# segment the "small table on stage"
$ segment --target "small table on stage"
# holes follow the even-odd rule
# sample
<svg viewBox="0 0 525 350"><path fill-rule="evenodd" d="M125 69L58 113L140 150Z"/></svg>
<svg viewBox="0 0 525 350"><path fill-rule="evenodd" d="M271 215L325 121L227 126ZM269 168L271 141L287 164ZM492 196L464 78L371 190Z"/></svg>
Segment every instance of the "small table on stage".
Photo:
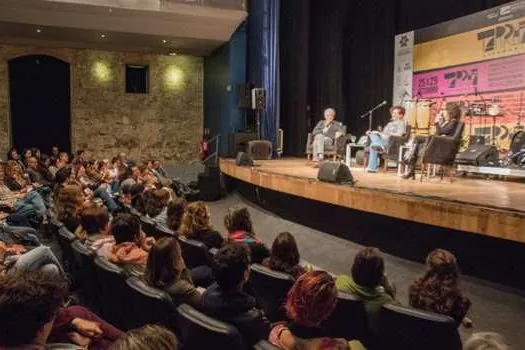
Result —
<svg viewBox="0 0 525 350"><path fill-rule="evenodd" d="M349 168L351 167L352 159L352 149L355 148L359 149L363 149L367 146L364 144L350 143L346 145L346 150L345 163Z"/></svg>

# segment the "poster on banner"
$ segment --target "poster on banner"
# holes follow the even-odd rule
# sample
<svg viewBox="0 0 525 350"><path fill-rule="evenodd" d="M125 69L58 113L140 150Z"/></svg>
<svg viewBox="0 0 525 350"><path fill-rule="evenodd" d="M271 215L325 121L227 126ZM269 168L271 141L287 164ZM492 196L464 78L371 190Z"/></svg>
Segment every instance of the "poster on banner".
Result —
<svg viewBox="0 0 525 350"><path fill-rule="evenodd" d="M395 41L394 75L393 101L393 105L403 105L405 101L411 98L412 87L413 67L414 32L408 32L396 36Z"/></svg>
<svg viewBox="0 0 525 350"><path fill-rule="evenodd" d="M503 151L508 149L512 137L525 121L525 0L519 0L504 5L408 33L396 35L395 42L394 103L401 102L400 96L407 95L402 89L407 89L409 96L406 100L415 98L430 101L431 115L429 123L433 121L440 108L447 102L457 102L461 104L464 114L462 118L466 125L464 138L474 135L482 135L489 139L494 137L496 145ZM411 37L409 48L402 48L402 36ZM488 109L500 111L496 116L490 114ZM482 106L473 113L471 105ZM408 66L410 61L410 70L403 70L402 65Z"/></svg>

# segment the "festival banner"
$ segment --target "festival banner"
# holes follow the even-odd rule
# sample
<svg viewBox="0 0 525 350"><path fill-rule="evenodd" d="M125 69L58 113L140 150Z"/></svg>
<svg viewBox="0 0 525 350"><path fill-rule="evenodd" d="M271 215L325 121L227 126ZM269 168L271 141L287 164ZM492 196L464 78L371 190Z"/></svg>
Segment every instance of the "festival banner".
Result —
<svg viewBox="0 0 525 350"><path fill-rule="evenodd" d="M403 104L404 100L411 97L412 90L413 62L414 32L408 32L396 36L395 43L395 50L394 69L395 73L394 77L393 104L396 105Z"/></svg>

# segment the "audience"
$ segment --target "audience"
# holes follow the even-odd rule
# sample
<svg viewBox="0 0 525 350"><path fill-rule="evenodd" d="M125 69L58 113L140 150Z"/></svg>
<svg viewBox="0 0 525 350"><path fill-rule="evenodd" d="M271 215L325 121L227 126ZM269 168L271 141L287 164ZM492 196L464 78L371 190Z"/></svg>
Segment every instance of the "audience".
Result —
<svg viewBox="0 0 525 350"><path fill-rule="evenodd" d="M114 238L110 233L109 215L107 211L104 207L94 206L86 207L81 213L80 218L80 225L75 232L76 237L86 245L87 248L99 255L104 256L108 256L110 250L113 246L115 242Z"/></svg>
<svg viewBox="0 0 525 350"><path fill-rule="evenodd" d="M8 242L0 241L0 274L4 275L31 270L41 271L57 277L65 278L66 274L60 262L49 247L41 245L34 247L29 247L19 244L11 244Z"/></svg>
<svg viewBox="0 0 525 350"><path fill-rule="evenodd" d="M366 311L369 315L373 315L377 313L382 305L391 303L400 304L395 299L395 292L393 287L389 284L384 271L384 260L379 249L372 247L366 247L359 252L355 257L351 270L351 277L344 275L337 276L336 283L337 289L342 292L354 294L360 297L364 302Z"/></svg>
<svg viewBox="0 0 525 350"><path fill-rule="evenodd" d="M21 166L17 162L13 161L8 161L5 171L5 183L10 190L15 191L24 191L28 192L30 183L24 174Z"/></svg>
<svg viewBox="0 0 525 350"><path fill-rule="evenodd" d="M8 151L7 158L8 161L13 161L18 164L21 168L25 170L25 165L20 158L20 156L16 148L13 147Z"/></svg>
<svg viewBox="0 0 525 350"><path fill-rule="evenodd" d="M31 184L36 185L48 186L48 187L52 185L52 182L45 178L44 178L40 172L39 164L39 160L35 157L34 158L33 156L28 158L27 163L27 169L26 171L29 176L29 181L30 179Z"/></svg>
<svg viewBox="0 0 525 350"><path fill-rule="evenodd" d="M427 256L426 263L428 269L424 276L413 282L409 289L409 303L411 307L443 314L452 317L458 325L462 322L469 310L472 302L465 296L460 284L460 272L455 257L451 252L441 249L436 249Z"/></svg>
<svg viewBox="0 0 525 350"><path fill-rule="evenodd" d="M142 274L147 262L149 251L155 242L154 237L146 237L142 231L139 218L130 214L119 214L114 219L111 226L111 232L115 240L115 245L112 246L107 257L112 263L121 264L130 269L134 273Z"/></svg>
<svg viewBox="0 0 525 350"><path fill-rule="evenodd" d="M320 326L322 322L328 318L335 308L337 301L337 289L334 280L327 272L321 271L313 271L304 274L297 280L289 292L285 305L285 309L290 320L290 323L282 323L278 324L273 328L269 337L270 342L282 349L290 350L295 349L349 349L353 350L364 349L363 345L357 340L348 341L344 339L331 338L326 336Z"/></svg>
<svg viewBox="0 0 525 350"><path fill-rule="evenodd" d="M216 282L205 291L202 298L203 310L210 315L225 322L232 324L238 328L246 346L251 347L261 339L268 338L270 323L263 314L261 310L257 309L257 303L253 297L243 292L244 287L248 280L250 260L248 249L245 245L236 243L231 243L222 247L215 256L215 263L213 267L213 272Z"/></svg>
<svg viewBox="0 0 525 350"><path fill-rule="evenodd" d="M167 213L166 226L174 232L178 232L180 228L183 216L187 206L187 201L183 198L175 198L168 206Z"/></svg>
<svg viewBox="0 0 525 350"><path fill-rule="evenodd" d="M145 209L146 215L150 218L157 224L161 225L166 226L168 204L170 203L171 199L171 194L169 190L164 188L152 190L147 199L145 203Z"/></svg>
<svg viewBox="0 0 525 350"><path fill-rule="evenodd" d="M184 213L181 224L180 233L183 236L204 243L209 249L214 248L219 248L224 244L224 240L220 233L211 228L211 217L209 208L202 200L188 205Z"/></svg>
<svg viewBox="0 0 525 350"><path fill-rule="evenodd" d="M505 340L501 334L490 332L479 332L473 334L467 341L464 346L464 350L510 350L509 344L508 346Z"/></svg>
<svg viewBox="0 0 525 350"><path fill-rule="evenodd" d="M257 238L253 229L253 225L250 214L247 208L243 207L244 208L234 208L230 209L224 219L224 223L225 227L228 232L228 241L230 242L246 244L250 249L252 263L256 263L260 264L263 260L269 256L269 251L262 241Z"/></svg>
<svg viewBox="0 0 525 350"><path fill-rule="evenodd" d="M198 308L202 302L202 293L198 291L193 282L191 276L191 272L187 269L182 255L180 246L176 238L172 237L163 237L156 242L149 253L144 278L148 284L155 287L166 291L171 297L175 304L179 304L186 303Z"/></svg>
<svg viewBox="0 0 525 350"><path fill-rule="evenodd" d="M270 256L263 261L263 265L273 270L289 274L296 279L306 272L308 271L304 266L300 265L300 256L295 239L291 233L287 232L281 232L275 239L271 247Z"/></svg>
<svg viewBox="0 0 525 350"><path fill-rule="evenodd" d="M170 331L162 326L154 325L147 325L137 329L131 330L121 337L108 350L179 350L179 344L175 335Z"/></svg>
<svg viewBox="0 0 525 350"><path fill-rule="evenodd" d="M58 193L58 197L55 203L57 216L58 220L61 221L70 232L75 232L80 224L80 213L84 206L86 201L85 197L82 192L80 187L77 185L67 185Z"/></svg>

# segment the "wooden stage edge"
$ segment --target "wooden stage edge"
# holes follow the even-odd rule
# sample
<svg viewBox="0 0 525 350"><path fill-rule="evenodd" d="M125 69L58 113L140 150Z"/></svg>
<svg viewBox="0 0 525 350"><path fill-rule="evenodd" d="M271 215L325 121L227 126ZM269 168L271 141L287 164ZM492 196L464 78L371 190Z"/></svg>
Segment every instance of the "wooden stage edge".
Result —
<svg viewBox="0 0 525 350"><path fill-rule="evenodd" d="M353 209L431 225L525 243L525 212L511 207L505 208L492 205L489 197L484 205L478 198L477 202L470 202L464 198L446 198L440 195L439 187L447 190L447 186L461 186L461 181L484 181L482 180L458 180L460 184L445 182L435 186L434 193L429 193L428 189L418 194L417 186L424 188L431 185L420 184L419 181L412 181L409 192L401 192L375 186L373 180L361 181L355 186L333 184L319 181L315 179L316 170L306 166L305 160L281 160L257 161L255 167L240 167L235 164L235 160L221 158L219 167L223 173L233 178L264 188L296 196ZM386 181L390 181L393 185L406 184L408 180L401 180L393 174L364 174L358 175L364 178L383 176L381 180L384 187ZM484 189L490 194L491 189ZM279 164L283 164L280 170Z"/></svg>

